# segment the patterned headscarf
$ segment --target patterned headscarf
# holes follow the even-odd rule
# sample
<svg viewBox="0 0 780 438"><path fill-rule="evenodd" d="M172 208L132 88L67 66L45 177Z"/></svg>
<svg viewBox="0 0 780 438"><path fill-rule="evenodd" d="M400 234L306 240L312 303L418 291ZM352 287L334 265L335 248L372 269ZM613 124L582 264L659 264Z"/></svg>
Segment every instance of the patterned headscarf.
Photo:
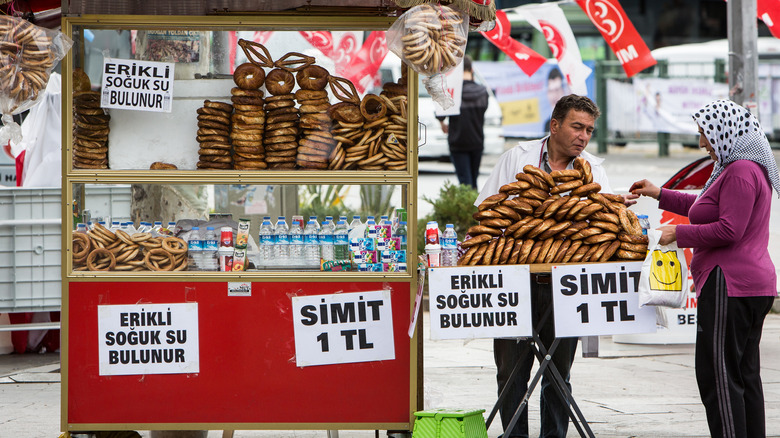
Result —
<svg viewBox="0 0 780 438"><path fill-rule="evenodd" d="M702 194L710 187L719 176L727 165L738 160L749 160L757 163L766 169L770 183L780 197L780 179L776 162L768 141L756 117L743 107L729 100L717 100L708 104L693 115L694 120L699 126L713 148L718 159L714 166L713 171L701 193Z"/></svg>

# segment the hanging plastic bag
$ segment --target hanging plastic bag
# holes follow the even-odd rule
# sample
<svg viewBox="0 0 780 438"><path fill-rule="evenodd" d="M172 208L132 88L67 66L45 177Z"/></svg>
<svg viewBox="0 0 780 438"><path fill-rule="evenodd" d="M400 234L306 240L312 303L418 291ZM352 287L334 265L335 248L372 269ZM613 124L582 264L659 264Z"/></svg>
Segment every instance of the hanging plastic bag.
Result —
<svg viewBox="0 0 780 438"><path fill-rule="evenodd" d="M678 248L675 242L664 246L658 243L662 234L660 230L650 229L648 233L648 253L643 263L639 283L639 306L651 305L675 308L684 308L688 292L688 271L685 256L683 250Z"/></svg>
<svg viewBox="0 0 780 438"><path fill-rule="evenodd" d="M388 48L405 63L418 73L424 76L423 83L434 101L446 110L455 103L447 90L446 73L456 66L462 61L467 40L469 17L461 11L445 5L429 5L425 4L411 8L400 17L387 32Z"/></svg>
<svg viewBox="0 0 780 438"><path fill-rule="evenodd" d="M0 109L4 126L0 130L0 144L6 144L10 138L16 143L20 143L22 139L20 126L13 121L12 115L18 114L34 106L44 94L52 70L65 55L72 45L72 40L61 32L40 27L20 18L0 15Z"/></svg>

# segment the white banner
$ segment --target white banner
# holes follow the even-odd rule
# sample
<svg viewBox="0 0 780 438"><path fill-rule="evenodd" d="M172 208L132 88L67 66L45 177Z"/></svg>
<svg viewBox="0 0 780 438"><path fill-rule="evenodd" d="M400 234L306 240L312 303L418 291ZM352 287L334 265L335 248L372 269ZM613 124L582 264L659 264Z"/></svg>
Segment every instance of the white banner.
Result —
<svg viewBox="0 0 780 438"><path fill-rule="evenodd" d="M654 78L646 79L634 78L633 82L636 99L636 107L637 130L641 132L659 132L696 135L698 131L697 126L692 117L693 113L714 100L728 98L727 84L717 83L704 79L674 78ZM617 107L615 111L625 111L625 107ZM618 130L618 126L611 126L612 129Z"/></svg>
<svg viewBox="0 0 780 438"><path fill-rule="evenodd" d="M99 375L129 375L195 373L199 372L198 303L174 303L170 304L109 305L98 306Z"/></svg>
<svg viewBox="0 0 780 438"><path fill-rule="evenodd" d="M171 112L171 105L173 98L174 63L122 59L104 58L102 81L102 90L101 107L109 108L156 112Z"/></svg>
<svg viewBox="0 0 780 438"><path fill-rule="evenodd" d="M643 261L635 262L552 266L552 288L554 308L555 331L556 337L568 337L591 336L654 332L656 327L655 307L649 306L639 308L637 290Z"/></svg>
<svg viewBox="0 0 780 438"><path fill-rule="evenodd" d="M528 21L531 25L544 34L550 48L571 88L572 93L583 95L587 94L586 80L593 71L583 63L577 42L565 15L559 6L553 3L533 4L519 7L514 10Z"/></svg>
<svg viewBox="0 0 780 438"><path fill-rule="evenodd" d="M292 297L292 303L296 358L296 364L301 367L305 366L363 362L395 359L390 290L380 290L362 292Z"/></svg>
<svg viewBox="0 0 780 438"><path fill-rule="evenodd" d="M479 266L436 268L430 269L429 295L430 299L431 339L462 339L516 337L532 337L532 323L530 293L530 275L528 265L504 265L502 266Z"/></svg>

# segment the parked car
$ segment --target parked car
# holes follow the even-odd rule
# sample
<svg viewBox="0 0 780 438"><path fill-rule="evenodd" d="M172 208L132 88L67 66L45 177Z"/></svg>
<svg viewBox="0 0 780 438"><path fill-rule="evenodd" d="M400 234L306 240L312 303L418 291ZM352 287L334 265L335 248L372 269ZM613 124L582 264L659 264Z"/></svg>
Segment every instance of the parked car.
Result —
<svg viewBox="0 0 780 438"><path fill-rule="evenodd" d="M447 139L447 135L442 131L440 123L436 118L434 102L422 83L421 76L418 86L418 118L421 125L418 135L419 141L418 156L420 160L435 160L447 162L450 160ZM502 115L500 106L491 89L488 87L489 103L485 116L484 134L485 138L484 145L485 149L484 154L490 154L499 155L504 152L504 139L502 135ZM401 60L393 54L388 54L380 69L381 82L397 81L401 74ZM476 82L485 85L484 81L478 71L474 69L474 77Z"/></svg>

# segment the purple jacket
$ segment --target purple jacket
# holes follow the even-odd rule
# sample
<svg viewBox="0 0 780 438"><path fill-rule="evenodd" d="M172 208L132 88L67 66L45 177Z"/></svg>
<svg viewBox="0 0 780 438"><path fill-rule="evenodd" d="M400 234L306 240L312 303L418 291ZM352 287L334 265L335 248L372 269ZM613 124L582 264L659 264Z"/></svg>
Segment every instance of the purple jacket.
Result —
<svg viewBox="0 0 780 438"><path fill-rule="evenodd" d="M769 225L772 190L763 167L753 161L739 160L727 165L721 174L702 196L663 189L659 199L659 208L688 217L691 224L676 226L677 246L694 248L691 269L698 296L712 269L720 265L726 279L729 297L777 296L776 271L768 253Z"/></svg>

